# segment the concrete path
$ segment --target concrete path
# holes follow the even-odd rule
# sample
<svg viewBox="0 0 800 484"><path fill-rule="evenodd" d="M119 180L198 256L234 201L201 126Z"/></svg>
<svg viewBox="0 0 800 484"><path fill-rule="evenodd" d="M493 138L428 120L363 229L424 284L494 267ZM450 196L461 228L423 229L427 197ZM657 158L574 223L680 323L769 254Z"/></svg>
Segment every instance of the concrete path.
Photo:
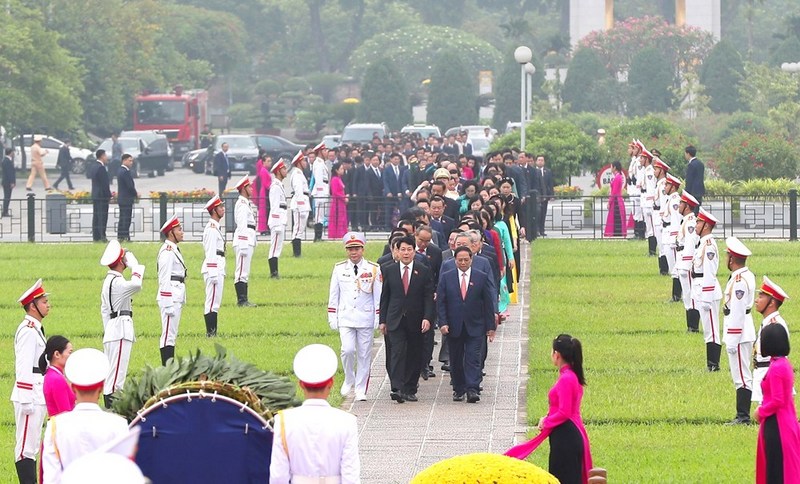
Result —
<svg viewBox="0 0 800 484"><path fill-rule="evenodd" d="M452 401L452 388L449 384L449 374L440 370L438 362L435 367L436 377L425 381L421 380L418 394L419 402L398 404L389 399L390 385L385 368L385 352L382 338L376 339L373 351L374 356L367 402L344 401L343 407L358 417L362 483L407 483L419 472L434 463L450 457L477 452L501 453L525 437L526 430L527 336L530 245L525 244L522 251L519 303L511 306L509 318L499 329L494 342L490 344L486 363L481 400L477 405ZM434 353L434 361L440 348L437 344Z"/></svg>

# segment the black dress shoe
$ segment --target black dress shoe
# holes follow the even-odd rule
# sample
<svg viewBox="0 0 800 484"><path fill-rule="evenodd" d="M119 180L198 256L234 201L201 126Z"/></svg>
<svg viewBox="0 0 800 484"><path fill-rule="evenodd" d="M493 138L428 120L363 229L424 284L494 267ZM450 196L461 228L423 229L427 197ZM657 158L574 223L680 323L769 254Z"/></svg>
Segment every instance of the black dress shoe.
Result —
<svg viewBox="0 0 800 484"><path fill-rule="evenodd" d="M464 393L453 392L453 401L460 402L464 400Z"/></svg>
<svg viewBox="0 0 800 484"><path fill-rule="evenodd" d="M429 378L435 378L436 376L435 372L431 370L428 370L427 373Z"/></svg>
<svg viewBox="0 0 800 484"><path fill-rule="evenodd" d="M423 380L427 381L429 377L428 375L428 371L427 369L423 369L420 373L420 377L421 376Z"/></svg>
<svg viewBox="0 0 800 484"><path fill-rule="evenodd" d="M476 403L480 401L480 397L476 392L468 391L467 394L467 403Z"/></svg>
<svg viewBox="0 0 800 484"><path fill-rule="evenodd" d="M406 401L413 402L417 402L418 400L416 394L404 394L403 396Z"/></svg>
<svg viewBox="0 0 800 484"><path fill-rule="evenodd" d="M445 371L449 372L450 370L450 366L447 364L443 364L441 367L442 370Z"/></svg>
<svg viewBox="0 0 800 484"><path fill-rule="evenodd" d="M390 398L398 403L404 403L405 401L404 395L402 393L392 392L390 394Z"/></svg>

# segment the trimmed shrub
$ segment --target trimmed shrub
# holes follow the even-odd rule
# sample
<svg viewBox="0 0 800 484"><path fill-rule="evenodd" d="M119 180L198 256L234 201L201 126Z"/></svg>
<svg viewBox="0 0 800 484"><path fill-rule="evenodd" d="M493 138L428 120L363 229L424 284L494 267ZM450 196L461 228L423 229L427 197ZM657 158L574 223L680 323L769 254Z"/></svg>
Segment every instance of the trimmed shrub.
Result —
<svg viewBox="0 0 800 484"><path fill-rule="evenodd" d="M742 180L750 180L758 178L794 178L797 174L797 160L798 152L793 145L783 138L778 136L755 133L739 132L723 142L718 152L717 161L717 168L720 176L727 181Z"/></svg>
<svg viewBox="0 0 800 484"><path fill-rule="evenodd" d="M727 112L733 112L742 108L739 98L739 85L744 76L744 68L740 54L735 49L730 42L722 40L712 49L705 61L701 70L700 81L705 88L705 92L710 98L709 107L714 113Z"/></svg>
<svg viewBox="0 0 800 484"><path fill-rule="evenodd" d="M509 121L520 122L520 104L521 70L520 66L513 57L513 51L504 56L505 61L497 76L493 89L495 96L495 106L492 124L498 131L503 131ZM534 55L532 62L536 68L533 78L533 102L543 97L542 85L544 81L544 68L539 62L538 58Z"/></svg>
<svg viewBox="0 0 800 484"><path fill-rule="evenodd" d="M409 96L405 83L396 66L388 58L383 58L370 65L365 74L361 90L362 99L358 109L358 119L362 122L386 122L390 129L397 130L413 121Z"/></svg>
<svg viewBox="0 0 800 484"><path fill-rule="evenodd" d="M438 126L443 130L454 126L478 124L477 87L466 66L455 52L447 51L441 54L432 69L429 98L427 109L427 122Z"/></svg>
<svg viewBox="0 0 800 484"><path fill-rule="evenodd" d="M644 115L655 112L667 112L672 105L674 97L670 91L674 75L671 65L656 47L648 47L638 52L632 60L628 78L630 96L628 100L628 113L632 115Z"/></svg>
<svg viewBox="0 0 800 484"><path fill-rule="evenodd" d="M573 57L570 63L567 76L562 91L562 98L565 103L569 103L570 111L574 112L597 111L615 111L614 96L607 95L610 87L617 83L610 75L596 51L589 48L580 48Z"/></svg>

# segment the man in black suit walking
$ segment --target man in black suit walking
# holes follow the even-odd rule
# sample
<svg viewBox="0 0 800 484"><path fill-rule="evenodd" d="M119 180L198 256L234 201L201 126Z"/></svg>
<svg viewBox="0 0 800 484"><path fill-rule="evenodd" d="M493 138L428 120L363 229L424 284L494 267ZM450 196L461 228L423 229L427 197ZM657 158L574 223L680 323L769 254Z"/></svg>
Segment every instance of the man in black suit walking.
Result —
<svg viewBox="0 0 800 484"><path fill-rule="evenodd" d="M73 159L70 153L70 140L64 140L64 144L60 147L57 160L56 166L60 168L60 176L54 184L53 187L57 190L59 184L62 180L66 180L69 189L73 190L73 185L71 181L70 176L73 166Z"/></svg>
<svg viewBox="0 0 800 484"><path fill-rule="evenodd" d="M109 187L110 183L106 165L108 160L108 156L105 150L99 149L96 153L97 164L92 173L92 195L93 207L92 228L93 240L98 241L107 242L106 230L111 192Z"/></svg>
<svg viewBox="0 0 800 484"><path fill-rule="evenodd" d="M545 237L545 222L547 214L548 204L554 195L554 182L552 173L549 169L545 167L545 159L543 155L538 155L536 159L536 167L533 172L533 189L539 190L539 201L538 228L539 235Z"/></svg>
<svg viewBox="0 0 800 484"><path fill-rule="evenodd" d="M685 148L684 157L688 162L685 179L684 190L694 196L701 205L702 199L705 193L704 180L704 165L700 160L696 158L696 148L690 145ZM695 209L695 214L699 209L699 205Z"/></svg>
<svg viewBox="0 0 800 484"><path fill-rule="evenodd" d="M121 159L121 166L118 173L118 195L117 195L120 214L117 231L119 241L130 241L130 227L132 219L132 212L133 204L137 196L134 180L130 169L134 161L132 155L125 153Z"/></svg>
<svg viewBox="0 0 800 484"><path fill-rule="evenodd" d="M415 231L416 251L425 257L428 265L432 272L432 278L435 287L438 283L442 262L442 250L432 242L433 236L433 231L431 226L422 224L424 225L418 225ZM424 380L436 376L430 365L432 359L434 343L434 331L428 331L423 336L423 349L421 363L421 375Z"/></svg>
<svg viewBox="0 0 800 484"><path fill-rule="evenodd" d="M227 155L229 147L228 143L222 143L221 147L221 151L216 154L214 158L214 167L213 174L218 178L218 195L221 197L226 188L227 182L231 176L230 164Z"/></svg>
<svg viewBox="0 0 800 484"><path fill-rule="evenodd" d="M404 194L407 188L405 181L406 180L405 167L400 166L401 156L395 152L390 155L390 163L386 164L382 175L383 183L383 194L386 198L384 202L385 214L384 224L391 229L393 214L396 208L398 215L403 213L405 209Z"/></svg>
<svg viewBox="0 0 800 484"><path fill-rule="evenodd" d="M10 216L9 205L12 191L15 186L16 182L15 168L13 162L14 152L14 148L6 148L4 151L4 156L2 162L2 185L4 193L3 201L2 216L5 217Z"/></svg>
<svg viewBox="0 0 800 484"><path fill-rule="evenodd" d="M367 189L366 202L366 209L368 213L362 219L365 225L369 227L373 230L378 230L382 224L382 211L383 189L382 175L380 169L380 159L378 155L371 155L369 164L365 159L365 185Z"/></svg>
<svg viewBox="0 0 800 484"><path fill-rule="evenodd" d="M407 235L396 240L394 246L398 253L399 261L385 264L382 268L383 283L380 306L380 321L379 328L382 334L387 335L390 345L390 363L387 369L392 387L398 391L391 393L391 398L399 403L406 401L415 402L420 372L420 363L423 346L423 334L431 329L431 323L435 313L433 297L434 288L431 270L423 265L415 262L415 239Z"/></svg>

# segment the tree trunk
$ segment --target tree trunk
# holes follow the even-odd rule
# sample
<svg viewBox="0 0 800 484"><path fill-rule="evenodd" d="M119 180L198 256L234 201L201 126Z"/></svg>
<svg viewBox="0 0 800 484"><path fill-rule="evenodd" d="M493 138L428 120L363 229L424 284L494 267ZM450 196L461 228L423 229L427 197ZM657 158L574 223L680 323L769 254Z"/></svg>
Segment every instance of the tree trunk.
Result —
<svg viewBox="0 0 800 484"><path fill-rule="evenodd" d="M310 29L309 36L313 39L313 43L318 55L318 63L319 71L324 72L332 72L331 60L321 21L321 7L324 0L308 0L310 19Z"/></svg>

